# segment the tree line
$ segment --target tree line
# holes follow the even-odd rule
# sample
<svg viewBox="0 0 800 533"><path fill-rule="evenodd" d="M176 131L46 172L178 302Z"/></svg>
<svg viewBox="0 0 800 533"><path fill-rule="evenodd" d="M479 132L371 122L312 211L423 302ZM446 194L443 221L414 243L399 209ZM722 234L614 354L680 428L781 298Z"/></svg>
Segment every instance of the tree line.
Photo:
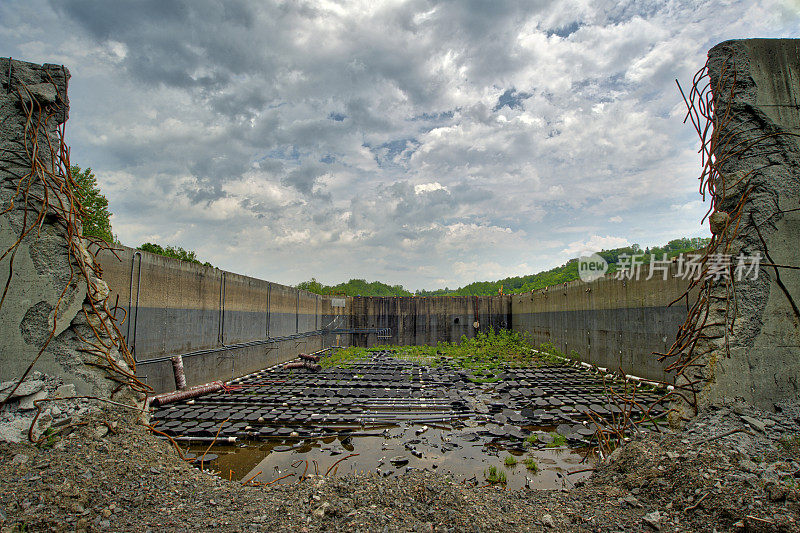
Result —
<svg viewBox="0 0 800 533"><path fill-rule="evenodd" d="M322 295L369 296L414 296L411 292L407 290L401 285L389 285L378 281L368 282L363 279L352 279L346 282L331 286L322 284L312 277L311 280L303 282L297 285L297 288Z"/></svg>
<svg viewBox="0 0 800 533"><path fill-rule="evenodd" d="M456 289L416 290L413 295L421 297L440 296L485 296L503 294L525 293L579 279L578 268L578 259L574 258L557 267L531 275L509 277L499 280L474 282ZM710 238L677 238L662 246L642 249L638 244L601 251L597 253L609 263L609 272L615 273L620 256L640 254L643 263L649 263L651 259L660 260L666 255L670 258L703 248L709 244ZM314 278L299 284L298 288L323 295L338 294L352 296L412 296L411 292L399 285L390 285L377 281L369 283L362 279L352 279L348 282L332 286L324 285Z"/></svg>

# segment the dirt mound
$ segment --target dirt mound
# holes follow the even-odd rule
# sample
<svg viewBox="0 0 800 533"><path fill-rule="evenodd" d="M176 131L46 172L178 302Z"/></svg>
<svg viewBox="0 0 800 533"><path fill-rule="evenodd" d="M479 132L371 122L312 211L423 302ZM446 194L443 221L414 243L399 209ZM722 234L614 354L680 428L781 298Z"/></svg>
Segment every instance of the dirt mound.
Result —
<svg viewBox="0 0 800 533"><path fill-rule="evenodd" d="M681 431L636 438L614 453L586 482L565 491L508 491L497 487L469 488L435 472L414 472L391 480L372 474L339 477L314 476L293 485L247 486L209 474L181 460L169 442L155 438L136 419L136 414L110 406L86 415L79 425L44 440L38 448L25 444L0 444L0 478L4 483L0 501L0 524L3 528L101 531L191 531L224 528L228 531L312 531L335 530L388 531L531 531L554 530L587 531L796 531L799 525L800 424L793 406L784 406L783 412L767 413L739 404L706 411Z"/></svg>

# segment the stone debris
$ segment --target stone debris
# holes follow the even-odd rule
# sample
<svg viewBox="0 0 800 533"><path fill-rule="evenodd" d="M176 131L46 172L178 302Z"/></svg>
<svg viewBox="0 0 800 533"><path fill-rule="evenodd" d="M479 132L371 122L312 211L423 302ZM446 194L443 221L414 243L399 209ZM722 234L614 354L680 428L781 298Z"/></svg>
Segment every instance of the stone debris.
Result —
<svg viewBox="0 0 800 533"><path fill-rule="evenodd" d="M767 426L765 422L761 421L749 416L741 416L742 420L758 431L762 433L764 432Z"/></svg>
<svg viewBox="0 0 800 533"><path fill-rule="evenodd" d="M74 390L74 385L64 386L60 380L34 370L26 381L21 383L10 399L0 409L0 441L21 442L28 439L28 431L37 412L37 401L49 398L61 398L60 390ZM73 418L84 415L91 407L87 400L64 400L66 401L39 402L40 412L32 431L33 438L38 439L49 426L58 427L67 423ZM5 399L17 383L10 381L1 384L0 399Z"/></svg>
<svg viewBox="0 0 800 533"><path fill-rule="evenodd" d="M706 410L679 433L652 434L632 440L596 469L592 476L559 491L507 490L494 486L472 488L442 473L409 470L393 478L377 473L328 477L312 475L304 482L256 487L209 474L179 459L170 442L155 439L143 426L133 423L132 414L108 410L85 415L87 425L69 429L45 446L0 443L0 512L0 530L47 530L182 531L215 530L236 531L564 531L736 531L738 527L758 531L797 531L800 527L800 494L796 477L800 469L800 407L780 404L776 413L763 412L743 404L729 404ZM764 433L741 431L708 441L712 437L751 428L739 414L773 422ZM106 422L117 429L99 440L92 432ZM218 446L212 451L221 455L226 448Z"/></svg>
<svg viewBox="0 0 800 533"><path fill-rule="evenodd" d="M661 514L657 511L656 511L646 514L642 517L642 521L646 524L652 528L657 531L661 531Z"/></svg>
<svg viewBox="0 0 800 533"><path fill-rule="evenodd" d="M29 379L21 383L15 390L14 387L17 383L17 381L8 381L0 384L0 392L5 398L13 389L15 391L11 394L10 399L14 399L26 397L34 394L42 390L45 384L41 379Z"/></svg>

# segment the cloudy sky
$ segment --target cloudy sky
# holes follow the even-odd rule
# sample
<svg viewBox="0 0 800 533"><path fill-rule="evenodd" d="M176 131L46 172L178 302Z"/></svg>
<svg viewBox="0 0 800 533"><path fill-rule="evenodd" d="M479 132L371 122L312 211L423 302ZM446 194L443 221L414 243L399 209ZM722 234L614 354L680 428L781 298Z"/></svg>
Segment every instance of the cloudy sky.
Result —
<svg viewBox="0 0 800 533"><path fill-rule="evenodd" d="M71 70L71 115L67 133L74 163L93 168L114 214L111 224L123 243L135 246L147 241L184 246L221 268L291 285L314 276L328 284L358 276L427 289L536 272L562 263L580 251L638 243L645 247L683 236L706 236L699 222L705 210L697 195L699 160L691 127L682 123L684 109L674 78L687 85L711 46L728 38L800 36L800 0L632 1L551 0L519 1L335 1L3 0L0 4L0 55L36 62L62 63Z"/></svg>

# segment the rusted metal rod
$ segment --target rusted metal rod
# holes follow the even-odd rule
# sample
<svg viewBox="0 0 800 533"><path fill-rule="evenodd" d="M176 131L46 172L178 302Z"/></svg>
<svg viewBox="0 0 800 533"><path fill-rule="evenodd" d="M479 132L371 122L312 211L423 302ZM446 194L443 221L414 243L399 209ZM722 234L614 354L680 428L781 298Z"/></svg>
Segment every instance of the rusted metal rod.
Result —
<svg viewBox="0 0 800 533"><path fill-rule="evenodd" d="M151 405L159 406L196 397L201 395L219 391L223 389L223 383L218 381L193 387L188 389L157 395L151 398Z"/></svg>
<svg viewBox="0 0 800 533"><path fill-rule="evenodd" d="M361 454L355 453L346 456L338 460L333 464L329 468L326 472L326 477L330 472L334 467L335 467L341 462L351 457L357 456Z"/></svg>

